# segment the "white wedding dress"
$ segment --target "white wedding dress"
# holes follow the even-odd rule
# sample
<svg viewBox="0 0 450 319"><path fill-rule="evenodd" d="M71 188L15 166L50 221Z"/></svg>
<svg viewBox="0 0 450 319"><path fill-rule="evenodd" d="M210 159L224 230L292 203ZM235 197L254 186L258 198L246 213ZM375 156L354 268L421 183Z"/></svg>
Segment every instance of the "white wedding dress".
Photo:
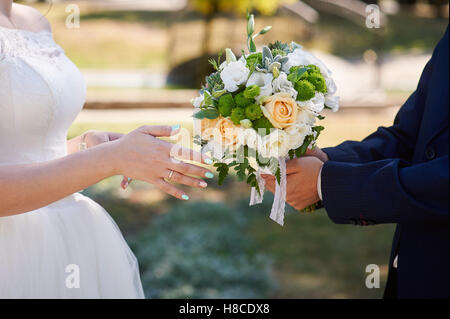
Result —
<svg viewBox="0 0 450 319"><path fill-rule="evenodd" d="M0 298L144 298L136 259L115 223L105 210L89 198L77 193L37 210L14 216L0 217ZM31 32L0 27L0 165L13 165L46 161L66 156L66 135L69 127L83 106L85 97L85 84L79 71L64 54L63 50L54 43L51 32Z"/></svg>

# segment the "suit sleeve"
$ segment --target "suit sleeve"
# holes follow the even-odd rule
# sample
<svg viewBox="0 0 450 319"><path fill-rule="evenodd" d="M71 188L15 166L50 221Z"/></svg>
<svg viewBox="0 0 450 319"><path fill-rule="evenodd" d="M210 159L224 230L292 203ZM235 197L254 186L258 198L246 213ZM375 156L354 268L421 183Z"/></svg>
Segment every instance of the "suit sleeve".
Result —
<svg viewBox="0 0 450 319"><path fill-rule="evenodd" d="M326 162L322 170L322 191L324 200L324 204L329 216L335 223L342 224L352 223L359 220L370 224L391 223L448 221L448 215L449 203L448 199L449 185L449 156L445 155L431 161L411 166L399 159L389 159L371 162L366 164L346 163L331 161Z"/></svg>
<svg viewBox="0 0 450 319"><path fill-rule="evenodd" d="M322 149L328 156L330 160L340 162L363 163L385 159L394 158L398 158L406 161L410 161L414 150L424 109L425 101L427 94L429 80L433 71L436 53L442 43L442 40L434 52L432 57L425 67L421 76L417 89L409 98L406 103L402 106L395 119L392 127L381 127L375 132L360 142L354 141L347 141L335 147Z"/></svg>

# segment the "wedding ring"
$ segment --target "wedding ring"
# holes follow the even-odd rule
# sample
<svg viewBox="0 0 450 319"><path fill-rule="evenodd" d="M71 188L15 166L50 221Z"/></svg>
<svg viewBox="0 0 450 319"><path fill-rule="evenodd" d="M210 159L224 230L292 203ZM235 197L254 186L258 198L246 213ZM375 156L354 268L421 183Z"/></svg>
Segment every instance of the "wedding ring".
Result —
<svg viewBox="0 0 450 319"><path fill-rule="evenodd" d="M169 172L167 180L170 181L171 181L172 177L173 177L174 171L173 170L169 170Z"/></svg>

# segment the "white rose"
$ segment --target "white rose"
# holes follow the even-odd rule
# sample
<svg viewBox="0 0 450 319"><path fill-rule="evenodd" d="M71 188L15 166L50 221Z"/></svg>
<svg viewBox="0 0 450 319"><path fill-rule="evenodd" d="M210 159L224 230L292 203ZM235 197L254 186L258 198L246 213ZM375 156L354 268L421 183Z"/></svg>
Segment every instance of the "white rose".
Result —
<svg viewBox="0 0 450 319"><path fill-rule="evenodd" d="M289 145L290 143L290 149L296 149L303 145L306 136L312 134L312 130L311 126L302 124L296 124L291 126L285 130L288 135L290 140Z"/></svg>
<svg viewBox="0 0 450 319"><path fill-rule="evenodd" d="M338 96L332 96L329 95L325 96L325 105L331 108L333 112L337 112L339 109L340 97Z"/></svg>
<svg viewBox="0 0 450 319"><path fill-rule="evenodd" d="M308 107L304 107L300 106L299 108L298 115L297 119L296 124L304 125L313 126L316 121L316 114Z"/></svg>
<svg viewBox="0 0 450 319"><path fill-rule="evenodd" d="M239 60L240 61L231 62L226 65L221 72L220 76L224 84L226 90L230 92L234 92L238 90L238 86L243 84L247 81L249 74L250 70L246 66L244 62Z"/></svg>
<svg viewBox="0 0 450 319"><path fill-rule="evenodd" d="M319 113L324 109L325 105L325 97L323 93L317 92L316 92L315 96L311 99L307 101L299 101L298 104L299 105L304 108L308 108L312 111L316 113Z"/></svg>
<svg viewBox="0 0 450 319"><path fill-rule="evenodd" d="M276 129L270 134L263 137L262 146L262 155L265 157L275 157L275 158L287 156L290 149L290 141L291 143L290 136L284 130Z"/></svg>
<svg viewBox="0 0 450 319"><path fill-rule="evenodd" d="M195 108L200 108L204 100L204 96L203 94L191 100L191 105L192 103Z"/></svg>
<svg viewBox="0 0 450 319"><path fill-rule="evenodd" d="M287 75L285 72L281 72L277 78L273 80L272 84L273 90L274 93L283 92L290 94L293 99L296 99L297 95L297 91L294 88L292 82L291 82L287 79Z"/></svg>
<svg viewBox="0 0 450 319"><path fill-rule="evenodd" d="M252 128L247 128L249 129L240 129L239 133L238 134L238 145L243 145L247 146L252 149L257 150L258 150L260 146L262 143L262 139L260 135Z"/></svg>
<svg viewBox="0 0 450 319"><path fill-rule="evenodd" d="M327 94L330 95L334 95L336 93L337 89L337 87L334 80L330 77L325 77L326 84L327 88Z"/></svg>
<svg viewBox="0 0 450 319"><path fill-rule="evenodd" d="M256 85L260 87L260 95L256 98L258 99L261 97L265 96L269 96L273 94L272 86L273 74L271 73L257 72L253 72L249 79L248 80L246 86Z"/></svg>

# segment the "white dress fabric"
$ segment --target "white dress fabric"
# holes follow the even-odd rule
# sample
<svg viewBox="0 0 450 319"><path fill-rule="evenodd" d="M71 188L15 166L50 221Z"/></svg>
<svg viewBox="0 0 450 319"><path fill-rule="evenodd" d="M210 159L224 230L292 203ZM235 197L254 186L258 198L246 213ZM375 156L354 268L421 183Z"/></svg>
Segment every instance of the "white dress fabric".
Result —
<svg viewBox="0 0 450 319"><path fill-rule="evenodd" d="M116 224L104 209L89 198L77 193L37 210L14 216L0 217L0 298L144 298L136 257L128 246ZM68 129L84 104L86 89L81 73L54 42L51 33L46 31L37 33L0 27L0 165L13 165L46 161L66 156L66 138Z"/></svg>

